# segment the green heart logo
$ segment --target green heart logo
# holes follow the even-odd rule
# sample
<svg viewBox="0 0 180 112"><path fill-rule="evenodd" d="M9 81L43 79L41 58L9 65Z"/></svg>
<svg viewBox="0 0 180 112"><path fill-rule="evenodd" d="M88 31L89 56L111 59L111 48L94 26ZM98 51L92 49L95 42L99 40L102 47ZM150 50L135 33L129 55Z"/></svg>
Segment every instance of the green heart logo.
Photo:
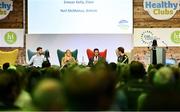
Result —
<svg viewBox="0 0 180 112"><path fill-rule="evenodd" d="M16 42L17 38L16 34L13 32L7 32L4 37L5 42L8 44L14 44Z"/></svg>
<svg viewBox="0 0 180 112"><path fill-rule="evenodd" d="M177 43L175 44L179 44L180 42L180 31L175 31L171 34L171 38L172 42Z"/></svg>

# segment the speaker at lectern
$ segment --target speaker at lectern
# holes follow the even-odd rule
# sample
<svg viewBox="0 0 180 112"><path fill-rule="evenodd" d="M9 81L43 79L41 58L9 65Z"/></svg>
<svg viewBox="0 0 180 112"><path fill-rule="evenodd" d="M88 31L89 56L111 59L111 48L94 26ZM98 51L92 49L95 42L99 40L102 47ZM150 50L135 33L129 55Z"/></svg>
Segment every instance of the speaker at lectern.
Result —
<svg viewBox="0 0 180 112"><path fill-rule="evenodd" d="M154 40L153 39L152 46L150 53L150 63L155 65L160 63L165 64L166 55L166 51L165 48L159 47L157 47L157 42L158 41Z"/></svg>
<svg viewBox="0 0 180 112"><path fill-rule="evenodd" d="M166 53L165 49L160 47L156 47L155 49L151 49L150 56L150 60L151 64L154 64L155 65L160 63L165 64L166 54Z"/></svg>

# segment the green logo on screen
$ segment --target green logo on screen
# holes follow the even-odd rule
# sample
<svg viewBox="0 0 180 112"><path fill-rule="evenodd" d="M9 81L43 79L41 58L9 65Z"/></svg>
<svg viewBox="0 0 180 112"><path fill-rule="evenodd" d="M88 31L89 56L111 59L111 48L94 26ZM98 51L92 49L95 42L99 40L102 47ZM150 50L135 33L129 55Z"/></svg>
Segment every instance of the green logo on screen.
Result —
<svg viewBox="0 0 180 112"><path fill-rule="evenodd" d="M172 42L177 43L175 44L179 44L180 42L180 31L175 31L171 34L171 38Z"/></svg>
<svg viewBox="0 0 180 112"><path fill-rule="evenodd" d="M7 32L4 37L5 42L8 44L14 44L16 42L17 38L16 34L13 32Z"/></svg>

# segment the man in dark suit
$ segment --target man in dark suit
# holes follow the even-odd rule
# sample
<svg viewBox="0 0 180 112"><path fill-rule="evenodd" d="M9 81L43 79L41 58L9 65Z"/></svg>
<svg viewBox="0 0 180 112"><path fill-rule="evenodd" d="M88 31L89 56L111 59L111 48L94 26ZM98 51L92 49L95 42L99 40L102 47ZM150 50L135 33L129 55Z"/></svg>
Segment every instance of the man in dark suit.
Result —
<svg viewBox="0 0 180 112"><path fill-rule="evenodd" d="M120 63L128 64L129 60L128 56L124 53L124 48L122 47L118 47L117 51L117 55L118 57L117 62Z"/></svg>
<svg viewBox="0 0 180 112"><path fill-rule="evenodd" d="M100 61L104 61L104 58L99 55L99 50L100 49L96 48L94 50L94 56L91 58L89 60L88 66L92 66L96 64L96 63Z"/></svg>

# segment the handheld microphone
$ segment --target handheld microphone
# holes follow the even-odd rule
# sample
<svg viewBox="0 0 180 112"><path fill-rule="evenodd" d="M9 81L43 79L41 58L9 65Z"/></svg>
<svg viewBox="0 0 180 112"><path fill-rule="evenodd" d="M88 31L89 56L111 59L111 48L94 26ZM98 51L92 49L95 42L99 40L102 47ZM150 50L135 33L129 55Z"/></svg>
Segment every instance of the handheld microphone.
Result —
<svg viewBox="0 0 180 112"><path fill-rule="evenodd" d="M162 42L166 47L166 49L168 49L168 45L163 41Z"/></svg>

